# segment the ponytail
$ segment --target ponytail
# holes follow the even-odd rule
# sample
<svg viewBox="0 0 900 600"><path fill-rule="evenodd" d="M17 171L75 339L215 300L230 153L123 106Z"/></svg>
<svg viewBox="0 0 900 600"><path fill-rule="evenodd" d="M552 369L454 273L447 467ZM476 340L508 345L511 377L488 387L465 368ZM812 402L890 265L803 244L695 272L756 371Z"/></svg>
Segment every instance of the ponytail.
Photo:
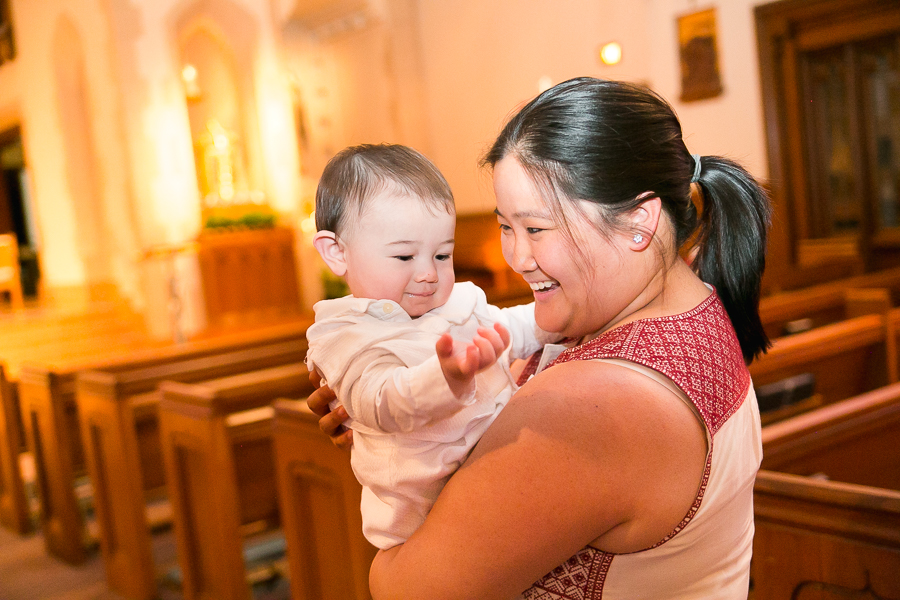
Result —
<svg viewBox="0 0 900 600"><path fill-rule="evenodd" d="M735 162L718 156L700 157L701 167L697 182L702 192L703 206L698 232L697 243L698 250L693 266L701 280L715 287L731 320L741 346L745 361L749 363L771 345L759 317L759 305L762 275L765 264L767 230L770 220L770 207L767 195L751 175Z"/></svg>

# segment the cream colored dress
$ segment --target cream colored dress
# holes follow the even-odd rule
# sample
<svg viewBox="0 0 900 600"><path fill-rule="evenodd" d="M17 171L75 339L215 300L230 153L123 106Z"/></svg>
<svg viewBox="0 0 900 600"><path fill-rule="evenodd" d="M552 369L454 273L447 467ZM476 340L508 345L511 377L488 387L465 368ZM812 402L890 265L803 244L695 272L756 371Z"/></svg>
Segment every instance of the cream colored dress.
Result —
<svg viewBox="0 0 900 600"><path fill-rule="evenodd" d="M524 600L747 599L753 535L753 484L762 456L759 414L755 394L734 330L716 293L694 309L681 315L636 321L610 331L593 340L562 353L553 364L570 360L607 360L643 373L672 391L672 401L683 401L690 405L707 432L708 447L707 466L693 505L680 524L665 538L650 548L629 554L611 554L588 546L523 592Z"/></svg>

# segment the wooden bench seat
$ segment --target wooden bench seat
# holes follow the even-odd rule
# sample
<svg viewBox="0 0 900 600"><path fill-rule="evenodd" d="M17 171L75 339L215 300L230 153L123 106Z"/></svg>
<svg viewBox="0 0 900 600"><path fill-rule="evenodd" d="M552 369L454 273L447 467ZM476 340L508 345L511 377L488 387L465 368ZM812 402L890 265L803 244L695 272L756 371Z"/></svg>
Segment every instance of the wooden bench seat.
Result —
<svg viewBox="0 0 900 600"><path fill-rule="evenodd" d="M291 591L293 600L370 600L368 581L369 568L377 550L363 536L360 508L361 487L351 469L349 454L335 447L318 427L318 417L311 412L302 400L280 400L275 403L274 433L276 465L282 521L287 544Z"/></svg>
<svg viewBox="0 0 900 600"><path fill-rule="evenodd" d="M32 529L32 521L25 490L25 486L19 463L19 455L25 439L21 424L15 385L7 379L4 366L0 363L0 525L20 534L29 533Z"/></svg>
<svg viewBox="0 0 900 600"><path fill-rule="evenodd" d="M77 476L85 471L84 455L75 394L76 375L89 370L116 373L141 369L152 369L173 363L279 342L304 339L308 321L298 321L291 323L195 342L149 349L110 359L99 360L87 358L50 364L24 364L20 370L18 388L29 451L34 455L38 491L41 502L40 522L45 544L50 553L70 563L78 564L86 558L84 523L72 486Z"/></svg>
<svg viewBox="0 0 900 600"><path fill-rule="evenodd" d="M272 409L268 405L277 398L307 396L312 390L305 365L298 363L195 384L161 382L160 423L162 444L177 543L177 552L183 578L183 594L186 599L246 600L250 598L242 550L245 536L280 524L275 479L275 465L272 447Z"/></svg>
<svg viewBox="0 0 900 600"><path fill-rule="evenodd" d="M762 428L763 462L755 487L756 530L752 570L754 600L790 598L900 598L900 443L900 384L895 384Z"/></svg>
<svg viewBox="0 0 900 600"><path fill-rule="evenodd" d="M794 335L776 339L768 352L753 362L749 367L754 386L758 387L804 373L813 373L816 384L816 393L821 394L825 405L860 394L897 381L896 340L889 344L888 326L889 318L883 315L870 314L827 325Z"/></svg>
<svg viewBox="0 0 900 600"><path fill-rule="evenodd" d="M159 398L156 388L162 380L194 382L287 364L293 366L303 361L307 348L305 340L292 340L230 352L122 372L84 371L77 375L76 394L89 477L94 484L94 504L109 587L131 599L153 598L156 594L155 574L152 565L150 533L145 508L145 497L156 499L165 496L165 478L158 420Z"/></svg>
<svg viewBox="0 0 900 600"><path fill-rule="evenodd" d="M848 317L848 304L853 304L852 296L848 297L849 290L878 288L886 290L889 295L889 301L892 306L900 306L900 268L893 268L842 279L795 290L777 293L761 299L759 308L761 320L769 337L773 339L784 335L788 324L803 319L809 319L808 327L813 328L837 322Z"/></svg>

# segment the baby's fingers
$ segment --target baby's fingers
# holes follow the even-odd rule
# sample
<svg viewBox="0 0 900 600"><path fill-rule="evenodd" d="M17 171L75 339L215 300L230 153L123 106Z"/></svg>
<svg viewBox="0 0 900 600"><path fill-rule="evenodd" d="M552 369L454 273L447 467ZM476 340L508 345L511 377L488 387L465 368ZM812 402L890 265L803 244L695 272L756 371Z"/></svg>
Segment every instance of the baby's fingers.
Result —
<svg viewBox="0 0 900 600"><path fill-rule="evenodd" d="M490 345L491 353L496 357L502 353L509 343L509 334L502 326L498 326L502 329L498 329L496 324L494 328L479 328L473 342L479 339L486 341Z"/></svg>
<svg viewBox="0 0 900 600"><path fill-rule="evenodd" d="M508 330L505 326L498 322L494 324L493 329L499 334L502 346L498 352L502 352L505 348L509 346L511 340L511 336Z"/></svg>
<svg viewBox="0 0 900 600"><path fill-rule="evenodd" d="M453 338L449 333L445 333L438 340L435 347L438 357L442 359L451 357L453 353Z"/></svg>
<svg viewBox="0 0 900 600"><path fill-rule="evenodd" d="M497 359L502 351L497 333L492 330L479 330L479 334L475 337L470 348L476 348L479 361L477 369L481 370L496 362ZM481 331L490 332L485 335Z"/></svg>

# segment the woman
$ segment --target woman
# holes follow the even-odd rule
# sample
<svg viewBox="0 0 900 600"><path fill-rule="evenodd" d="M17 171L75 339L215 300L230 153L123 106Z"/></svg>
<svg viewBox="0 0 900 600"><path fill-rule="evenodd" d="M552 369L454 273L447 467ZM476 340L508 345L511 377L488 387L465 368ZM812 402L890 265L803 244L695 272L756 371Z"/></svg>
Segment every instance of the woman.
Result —
<svg viewBox="0 0 900 600"><path fill-rule="evenodd" d="M758 409L746 365L768 346L757 312L769 211L766 197L750 175L728 159L690 156L683 142L679 122L665 101L644 89L624 83L583 78L562 83L538 96L510 120L484 160L492 169L504 258L534 289L537 325L575 340L575 345L520 388L445 488L423 526L404 544L377 555L369 575L373 598L449 599L686 598L746 598L753 531L752 486L761 456ZM697 252L691 267L679 257L678 248L695 235ZM705 202L700 218L689 196L691 183L698 183ZM343 415L339 410L322 418L323 429L333 434ZM310 406L322 415L330 395L326 390L311 398Z"/></svg>

